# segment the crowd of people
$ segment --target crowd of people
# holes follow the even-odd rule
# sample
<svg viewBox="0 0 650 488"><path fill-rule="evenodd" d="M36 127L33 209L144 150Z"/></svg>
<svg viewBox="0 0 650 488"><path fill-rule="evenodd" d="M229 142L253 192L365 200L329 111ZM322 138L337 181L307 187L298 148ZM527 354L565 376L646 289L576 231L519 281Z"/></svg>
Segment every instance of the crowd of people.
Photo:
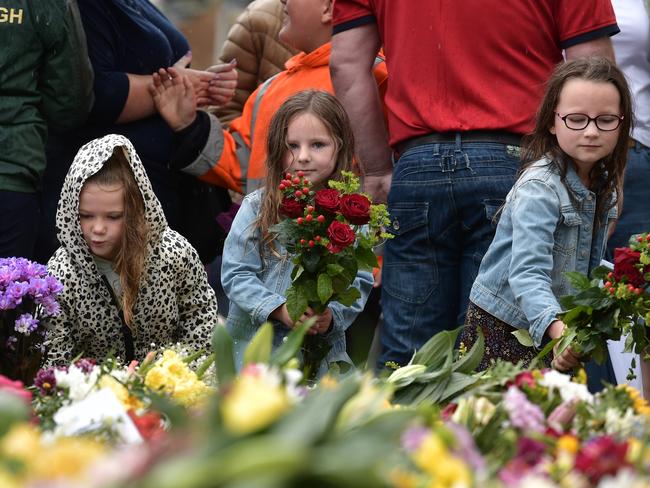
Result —
<svg viewBox="0 0 650 488"><path fill-rule="evenodd" d="M151 345L180 341L197 348L206 347L221 313L240 353L262 323L274 323L276 347L298 322L315 316L312 332L326 338L331 348L320 369L323 375L331 363L347 362L346 333L363 310L374 287L371 274L359 271L355 283L362 295L351 307L333 302L321 315L310 309L296 322L288 315L284 293L291 283L291 259L269 228L279 220L277 186L284 171L304 171L318 190L349 167L358 169L366 193L389 206L391 239L383 246L383 265L373 290L381 290L380 350L375 368L404 364L434 334L466 324L461 340L469 347L481 329L487 341L482 368L495 358L530 361L546 342L563 334L559 297L571 292L565 271L591 272L632 234L650 230L650 209L642 191L650 173L650 17L644 0L473 2L471 9L450 0L410 3L362 0L254 0L233 26L218 64L204 70L190 68L191 50L183 34L148 0L7 0L12 21L0 21L0 64L0 210L0 256L18 255L43 261L64 284L60 315L51 320L49 363L65 362L80 354L141 359ZM230 303L227 312L220 310L204 269L223 245L221 283ZM616 380L611 363L587 365L591 389ZM568 371L582 360L569 348L553 357L552 367ZM523 346L512 332L527 330L534 347ZM245 196L235 216L229 205L232 193Z"/></svg>

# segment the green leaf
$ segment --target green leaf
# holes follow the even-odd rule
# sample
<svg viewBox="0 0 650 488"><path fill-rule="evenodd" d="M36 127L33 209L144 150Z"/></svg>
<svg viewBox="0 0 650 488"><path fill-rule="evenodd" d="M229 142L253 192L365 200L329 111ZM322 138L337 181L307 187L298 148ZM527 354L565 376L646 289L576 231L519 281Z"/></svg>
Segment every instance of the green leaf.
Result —
<svg viewBox="0 0 650 488"><path fill-rule="evenodd" d="M317 318L313 317L293 328L282 343L276 350L272 352L269 362L271 365L282 366L295 357L300 349L307 331L312 327Z"/></svg>
<svg viewBox="0 0 650 488"><path fill-rule="evenodd" d="M327 273L322 273L318 275L317 290L318 296L322 304L326 304L332 295L333 294L332 279Z"/></svg>
<svg viewBox="0 0 650 488"><path fill-rule="evenodd" d="M360 267L362 270L371 271L373 268L378 267L378 263L377 258L375 254L372 250L367 248L363 246L358 246L355 252L355 255Z"/></svg>
<svg viewBox="0 0 650 488"><path fill-rule="evenodd" d="M458 372L453 372L449 381L444 391L441 395L439 401L445 401L450 399L470 386L478 382L479 378L477 376L469 375Z"/></svg>
<svg viewBox="0 0 650 488"><path fill-rule="evenodd" d="M343 267L337 264L327 264L326 269L328 274L332 277L342 273L345 269Z"/></svg>
<svg viewBox="0 0 650 488"><path fill-rule="evenodd" d="M470 350L461 358L454 363L453 367L453 371L468 374L474 371L479 365L484 353L485 347L485 339L481 328L477 327L477 338Z"/></svg>
<svg viewBox="0 0 650 488"><path fill-rule="evenodd" d="M511 332L522 346L529 347L533 347L534 344L529 332L527 329L518 329L512 332Z"/></svg>
<svg viewBox="0 0 650 488"><path fill-rule="evenodd" d="M335 300L343 305L348 306L352 305L361 297L361 293L358 289L354 287L349 288L336 294L334 298Z"/></svg>
<svg viewBox="0 0 650 488"><path fill-rule="evenodd" d="M591 287L591 282L587 276L579 272L571 271L564 273L571 286L577 290L582 290L587 289Z"/></svg>
<svg viewBox="0 0 650 488"><path fill-rule="evenodd" d="M281 439L294 446L309 446L330 435L334 424L343 406L358 390L359 386L356 378L350 377L340 383L334 390L322 386L312 390L305 400L294 409L291 414L283 417L273 428L273 436Z"/></svg>
<svg viewBox="0 0 650 488"><path fill-rule="evenodd" d="M271 356L273 336L273 327L270 322L266 322L260 326L260 327L244 351L243 364L246 365L256 363L267 363Z"/></svg>
<svg viewBox="0 0 650 488"><path fill-rule="evenodd" d="M303 287L293 284L287 289L286 294L287 299L286 304L289 315L294 322L297 321L308 308L308 300Z"/></svg>
<svg viewBox="0 0 650 488"><path fill-rule="evenodd" d="M424 364L428 366L433 366L442 364L446 357L453 349L457 337L462 327L449 331L442 331L432 337L416 352L411 361L412 364Z"/></svg>
<svg viewBox="0 0 650 488"><path fill-rule="evenodd" d="M536 362L541 360L547 356L553 349L554 346L559 342L559 338L555 338L550 341L549 342L537 355L534 360Z"/></svg>
<svg viewBox="0 0 650 488"><path fill-rule="evenodd" d="M230 335L224 326L219 325L214 328L212 340L212 345L215 356L215 360L217 379L219 385L225 386L235 377L236 373L233 350L233 342Z"/></svg>

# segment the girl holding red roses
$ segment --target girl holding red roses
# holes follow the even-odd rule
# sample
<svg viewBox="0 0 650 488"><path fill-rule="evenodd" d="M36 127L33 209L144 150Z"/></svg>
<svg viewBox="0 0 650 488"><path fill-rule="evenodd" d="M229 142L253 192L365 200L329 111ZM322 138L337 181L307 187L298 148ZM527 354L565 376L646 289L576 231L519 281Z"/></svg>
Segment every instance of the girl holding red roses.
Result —
<svg viewBox="0 0 650 488"><path fill-rule="evenodd" d="M235 342L235 351L239 367L246 346L262 323L270 320L274 325L274 347L278 346L296 324L314 316L318 318L309 333L321 335L330 348L319 368L319 375L325 373L330 365L337 362L352 363L346 352L345 331L363 308L374 279L369 272L359 271L353 285L362 295L350 307L334 301L319 315L310 308L294 323L286 307L285 291L291 286L293 265L289 254L269 229L284 217L301 218L305 210L299 200L284 197L287 184L297 192L314 190L315 215L340 211L351 223L366 224L369 219L369 204L366 199L341 197L338 191L326 188L329 179L339 179L342 171L348 171L351 166L354 152L353 136L346 113L336 98L324 91L309 90L298 93L287 100L276 113L270 125L267 144L267 177L265 187L246 196L235 218L224 247L222 270L222 284L230 300L230 307L226 325ZM347 224L335 222L328 228L329 252L337 252L353 243L356 235ZM287 182L287 173L300 172L301 177ZM311 184L311 188L299 188L306 178Z"/></svg>

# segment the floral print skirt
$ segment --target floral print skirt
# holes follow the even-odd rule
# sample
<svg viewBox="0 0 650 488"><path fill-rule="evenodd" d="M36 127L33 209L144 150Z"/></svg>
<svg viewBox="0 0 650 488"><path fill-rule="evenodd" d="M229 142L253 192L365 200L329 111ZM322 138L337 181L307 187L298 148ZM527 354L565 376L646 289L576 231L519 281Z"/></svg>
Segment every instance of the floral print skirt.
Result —
<svg viewBox="0 0 650 488"><path fill-rule="evenodd" d="M482 329L485 339L485 352L477 370L481 371L487 369L493 360L501 359L515 363L523 361L526 366L536 357L537 351L533 348L522 345L512 333L517 329L498 319L474 304L470 302L466 316L465 327L461 333L460 340L467 349L471 348L477 339L477 326Z"/></svg>

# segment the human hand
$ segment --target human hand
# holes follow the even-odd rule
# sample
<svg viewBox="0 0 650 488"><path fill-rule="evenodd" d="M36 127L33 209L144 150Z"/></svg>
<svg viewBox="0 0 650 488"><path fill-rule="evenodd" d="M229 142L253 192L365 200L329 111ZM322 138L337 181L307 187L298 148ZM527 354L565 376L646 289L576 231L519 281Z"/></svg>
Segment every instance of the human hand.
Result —
<svg viewBox="0 0 650 488"><path fill-rule="evenodd" d="M551 363L551 366L558 371L565 372L575 368L581 364L581 359L579 354L569 347L568 347L558 354L558 349L559 343L555 345L553 350L554 358ZM560 338L566 325L560 320L556 320L550 325L547 334L553 339Z"/></svg>
<svg viewBox="0 0 650 488"><path fill-rule="evenodd" d="M189 52L176 61L172 67L180 74L187 77L193 87L196 98L197 106L209 105L210 101L209 90L210 82L217 79L218 75L214 73L188 68L192 58L191 52Z"/></svg>
<svg viewBox="0 0 650 488"><path fill-rule="evenodd" d="M208 88L208 95L210 99L209 105L219 106L224 105L230 101L234 95L238 79L238 71L236 70L237 62L235 58L228 63L219 64L208 67L206 71L217 74L217 78L211 81Z"/></svg>
<svg viewBox="0 0 650 488"><path fill-rule="evenodd" d="M366 175L362 176L362 188L364 192L369 194L372 198L374 203L386 203L391 184L392 178L392 172L388 173L383 175Z"/></svg>
<svg viewBox="0 0 650 488"><path fill-rule="evenodd" d="M310 333L319 334L326 334L331 328L333 321L333 316L332 312L330 308L326 308L324 312L320 314L314 314L317 318L315 323L310 330Z"/></svg>
<svg viewBox="0 0 650 488"><path fill-rule="evenodd" d="M156 109L161 116L174 131L177 132L190 125L196 118L196 110L197 106L195 93L191 84L186 76L182 75L174 68L168 68L167 70L161 69L156 73L153 74L153 84L149 85L149 91L153 99Z"/></svg>

